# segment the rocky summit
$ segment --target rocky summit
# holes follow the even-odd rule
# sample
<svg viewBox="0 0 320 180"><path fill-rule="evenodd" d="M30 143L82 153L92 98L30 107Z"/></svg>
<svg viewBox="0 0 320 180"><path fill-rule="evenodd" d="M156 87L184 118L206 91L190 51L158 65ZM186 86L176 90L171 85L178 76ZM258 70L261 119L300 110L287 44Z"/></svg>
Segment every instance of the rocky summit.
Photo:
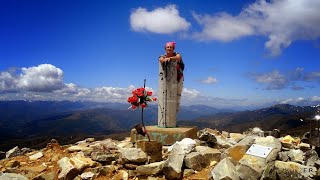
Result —
<svg viewBox="0 0 320 180"><path fill-rule="evenodd" d="M138 180L142 179L151 180L178 179L194 180L199 179L209 179L220 180L224 179L245 180L252 180L257 179L264 180L277 179L281 180L294 179L315 179L320 178L320 161L317 147L310 145L305 137L303 143L300 137L294 137L287 135L279 138L279 133L276 135L265 132L259 128L252 128L243 133L221 132L207 128L199 131L197 139L186 138L170 146L159 146L159 142L144 142L132 143L129 137L122 141L107 139L97 141L91 137L71 145L60 145L54 138L45 148L37 150L15 147L2 155L0 162L0 180L18 179L45 180L67 180L71 179L80 180L108 179L121 180Z"/></svg>

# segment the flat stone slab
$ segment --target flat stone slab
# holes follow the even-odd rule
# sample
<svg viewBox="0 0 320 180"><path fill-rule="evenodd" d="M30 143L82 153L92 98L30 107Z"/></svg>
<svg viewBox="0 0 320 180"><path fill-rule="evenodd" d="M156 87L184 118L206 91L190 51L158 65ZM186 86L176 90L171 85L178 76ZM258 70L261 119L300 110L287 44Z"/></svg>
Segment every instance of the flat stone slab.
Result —
<svg viewBox="0 0 320 180"><path fill-rule="evenodd" d="M146 126L147 133L149 134L150 140L158 141L162 143L162 145L171 145L175 143L176 141L180 141L185 138L197 139L197 133L198 129L194 126L190 127L186 127L168 128L164 128L156 126ZM147 134L145 137L141 135L137 134L137 133L136 129L132 129L131 132L131 142L136 142L142 140L148 140Z"/></svg>

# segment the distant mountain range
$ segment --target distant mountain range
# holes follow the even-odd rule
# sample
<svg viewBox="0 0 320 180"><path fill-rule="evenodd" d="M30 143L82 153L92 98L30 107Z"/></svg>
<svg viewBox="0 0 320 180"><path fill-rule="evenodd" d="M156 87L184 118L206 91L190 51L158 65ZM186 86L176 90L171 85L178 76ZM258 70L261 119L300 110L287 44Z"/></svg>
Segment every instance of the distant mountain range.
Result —
<svg viewBox="0 0 320 180"><path fill-rule="evenodd" d="M205 117L198 118L192 121L180 121L180 125L195 125L201 128L207 127L234 132L242 132L252 127L260 127L264 130L268 130L279 129L284 133L289 133L295 135L300 135L304 133L310 129L310 124L313 128L316 122L314 118L320 108L315 106L295 106L287 104L280 104L269 107L250 111L233 112L225 113L219 113Z"/></svg>
<svg viewBox="0 0 320 180"><path fill-rule="evenodd" d="M31 147L44 146L49 139L56 138L62 143L71 143L89 136L98 138L106 135L118 133L127 133L137 124L141 121L141 110L128 110L129 105L120 103L104 103L75 101L77 102L65 101L0 101L0 150L4 149L6 150L16 145ZM198 126L200 128L208 127L233 132L241 132L251 127L257 126L261 127L265 130L271 130L276 128L288 131L307 127L308 121L307 119L315 115L317 108L309 106L304 107L288 105L276 105L271 107L250 111L244 111L238 112L231 110L224 109L224 110L202 105L195 105L191 106L182 106L177 118L178 120L178 125ZM144 120L147 125L157 125L157 105L150 105L144 112ZM306 121L299 120L304 118Z"/></svg>

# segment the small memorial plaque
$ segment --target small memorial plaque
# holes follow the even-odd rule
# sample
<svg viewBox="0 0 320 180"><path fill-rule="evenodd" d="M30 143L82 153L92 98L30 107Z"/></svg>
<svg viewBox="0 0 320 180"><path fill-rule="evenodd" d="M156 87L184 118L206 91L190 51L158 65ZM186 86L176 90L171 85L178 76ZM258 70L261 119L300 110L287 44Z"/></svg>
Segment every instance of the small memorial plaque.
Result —
<svg viewBox="0 0 320 180"><path fill-rule="evenodd" d="M260 157L265 158L267 157L272 150L274 148L270 147L264 146L256 144L254 144L247 150L246 154Z"/></svg>

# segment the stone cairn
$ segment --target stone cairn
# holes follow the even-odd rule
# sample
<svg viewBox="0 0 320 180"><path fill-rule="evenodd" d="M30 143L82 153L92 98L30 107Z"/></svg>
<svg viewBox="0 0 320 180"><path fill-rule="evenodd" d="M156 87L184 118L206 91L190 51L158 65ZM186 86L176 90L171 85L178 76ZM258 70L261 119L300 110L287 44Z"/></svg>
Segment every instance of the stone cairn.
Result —
<svg viewBox="0 0 320 180"><path fill-rule="evenodd" d="M220 132L216 130L206 128L198 131L198 139L194 139L186 138L181 141L177 142L171 146L143 147L138 148L139 144L130 142L130 138L120 141L109 139L97 141L91 137L72 145L60 145L55 139L46 145L48 147L38 150L15 147L7 152L1 152L0 169L0 179L38 180L73 179L77 180L86 179L108 179L121 180L132 179L136 180L145 179L151 180L174 179L211 179L218 180L223 179L248 180L259 179L263 180L276 179L284 180L289 179L316 179L320 177L320 160L315 148L306 143L302 142L299 137L292 137L289 135L282 137L278 137L280 131L276 130L269 132L265 132L258 128L250 129L243 133L230 133L224 131ZM248 154L247 152L250 147L255 144L265 146L272 148L271 152L264 158ZM155 152L151 149L157 149Z"/></svg>

